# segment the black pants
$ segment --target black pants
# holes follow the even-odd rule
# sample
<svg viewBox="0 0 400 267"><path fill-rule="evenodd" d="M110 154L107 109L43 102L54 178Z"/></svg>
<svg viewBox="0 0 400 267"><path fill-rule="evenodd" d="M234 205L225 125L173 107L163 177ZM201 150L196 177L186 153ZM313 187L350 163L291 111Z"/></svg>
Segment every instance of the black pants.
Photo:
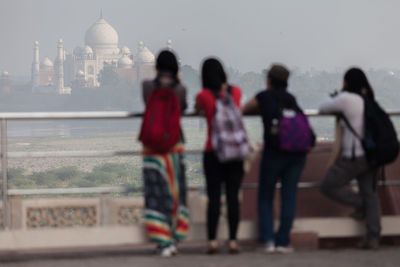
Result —
<svg viewBox="0 0 400 267"><path fill-rule="evenodd" d="M235 240L239 222L240 215L239 211L240 207L238 196L240 187L243 177L243 161L236 161L225 163L221 163L216 156L214 152L210 151L205 151L203 158L203 163L206 179L208 200L207 219L208 240L216 240L218 222L220 215L221 188L223 183L225 184L225 188L228 210L229 234L230 240Z"/></svg>

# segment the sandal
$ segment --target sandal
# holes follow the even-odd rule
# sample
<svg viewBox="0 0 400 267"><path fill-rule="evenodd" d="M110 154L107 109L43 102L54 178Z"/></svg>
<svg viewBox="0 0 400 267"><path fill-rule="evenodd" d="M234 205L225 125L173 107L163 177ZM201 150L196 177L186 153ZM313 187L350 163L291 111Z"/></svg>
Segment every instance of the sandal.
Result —
<svg viewBox="0 0 400 267"><path fill-rule="evenodd" d="M210 241L208 245L208 247L206 251L206 254L210 255L219 253L219 249L218 244L216 241Z"/></svg>
<svg viewBox="0 0 400 267"><path fill-rule="evenodd" d="M229 248L228 250L229 254L239 254L240 252L240 250L236 241L230 241L229 244Z"/></svg>

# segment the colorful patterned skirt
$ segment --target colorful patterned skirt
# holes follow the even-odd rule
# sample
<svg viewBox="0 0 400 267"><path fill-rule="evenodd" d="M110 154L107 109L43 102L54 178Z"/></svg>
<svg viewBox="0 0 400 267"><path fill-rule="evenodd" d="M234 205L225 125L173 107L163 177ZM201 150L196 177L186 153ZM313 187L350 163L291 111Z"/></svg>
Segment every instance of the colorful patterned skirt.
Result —
<svg viewBox="0 0 400 267"><path fill-rule="evenodd" d="M188 212L186 204L186 188L183 146L178 144L170 153L160 154L155 153L147 149L143 150L143 167L144 185L145 207L145 221L147 233L151 241L155 242L162 246L167 246L186 237L189 229L189 221Z"/></svg>

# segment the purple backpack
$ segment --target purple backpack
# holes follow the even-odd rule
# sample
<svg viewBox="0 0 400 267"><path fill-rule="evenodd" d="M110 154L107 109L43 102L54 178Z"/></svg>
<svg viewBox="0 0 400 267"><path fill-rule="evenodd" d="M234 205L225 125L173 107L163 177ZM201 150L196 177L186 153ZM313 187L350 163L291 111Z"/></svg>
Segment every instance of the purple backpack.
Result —
<svg viewBox="0 0 400 267"><path fill-rule="evenodd" d="M282 109L281 113L281 117L277 126L277 131L279 138L279 149L283 151L290 152L309 152L315 144L315 136L310 125L307 117L301 112L291 109ZM273 128L274 126L274 120L273 122Z"/></svg>

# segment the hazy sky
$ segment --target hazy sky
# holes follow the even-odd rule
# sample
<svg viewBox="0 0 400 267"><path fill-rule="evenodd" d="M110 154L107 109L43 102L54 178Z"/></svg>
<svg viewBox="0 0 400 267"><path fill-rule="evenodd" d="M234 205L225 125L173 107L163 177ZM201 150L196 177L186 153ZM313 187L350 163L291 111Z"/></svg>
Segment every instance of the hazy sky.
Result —
<svg viewBox="0 0 400 267"><path fill-rule="evenodd" d="M179 55L183 63L198 68L203 58L210 55L218 55L226 65L244 71L259 71L274 62L282 62L292 67L296 66L304 70L311 68L329 70L356 65L366 68L400 68L400 0L248 0L244 1L232 0L108 0L70 0L66 1L50 0L0 0L0 70L7 70L12 74L30 76L33 41L38 40L40 44L40 58L48 56L53 60L56 54L56 43L59 38L63 38L67 51L72 51L74 47L84 45L84 35L86 30L98 19L101 7L105 18L118 32L121 45L127 45L135 53L138 41L142 40L155 53L165 45L167 39L172 39L174 48Z"/></svg>

